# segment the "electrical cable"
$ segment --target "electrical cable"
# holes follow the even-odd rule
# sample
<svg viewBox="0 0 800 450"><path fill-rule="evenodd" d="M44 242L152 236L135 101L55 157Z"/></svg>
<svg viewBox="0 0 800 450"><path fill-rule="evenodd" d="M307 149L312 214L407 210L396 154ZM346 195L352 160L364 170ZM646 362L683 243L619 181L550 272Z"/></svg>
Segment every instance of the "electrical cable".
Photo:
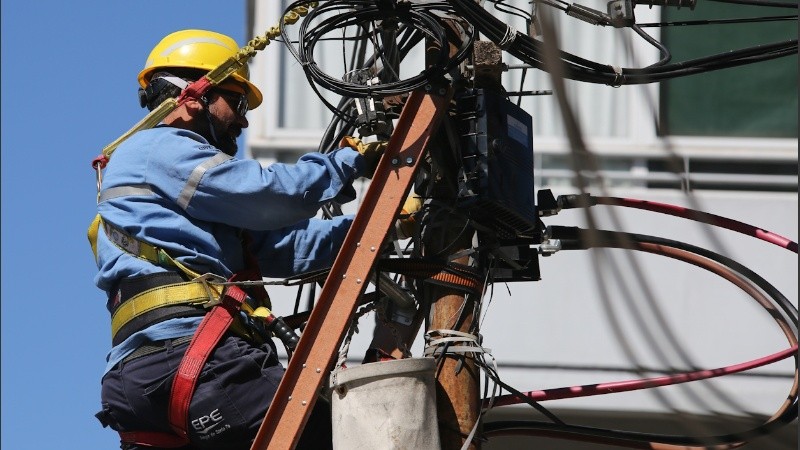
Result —
<svg viewBox="0 0 800 450"><path fill-rule="evenodd" d="M797 53L797 40L780 43L743 49L732 55L717 55L666 66L664 48L658 47L662 52L662 61L642 69L623 69L623 76L609 71L609 66L593 62L561 51L562 60L568 63L566 73L584 78L573 78L585 81L608 84L609 79L615 83L620 80L627 84L641 83L710 70L755 62ZM393 83L374 86L368 86L340 81L328 76L317 68L313 58L313 49L317 42L327 40L322 37L333 30L380 19L359 17L340 13L334 18L327 19L310 31L305 28L299 42L300 51L293 55L310 59L299 60L305 71L308 79L319 86L343 95L359 96L398 95ZM329 103L325 105L339 113L329 127L330 133L326 130L326 137L333 137L337 127L336 123L352 118L343 112L349 103L344 98L337 108ZM426 36L436 42L446 42L439 31L434 31L424 28L420 36ZM509 29L506 25L496 30L504 37ZM542 56L533 49L525 48L532 55L537 57ZM511 47L515 46L522 35L517 35L511 43ZM430 24L420 19L419 23L414 22L410 25ZM653 71L656 66L662 66L661 71ZM413 84L413 88L408 90L418 89L419 85ZM476 29L471 30L473 40ZM429 74L423 72L427 82ZM644 39L647 33L639 32ZM340 2L331 2L325 4L332 5ZM314 88L315 92L322 97L318 90ZM536 68L543 68L543 62ZM345 130L342 126L339 135ZM298 2L295 4L304 4L308 2ZM304 26L312 21L306 20ZM288 46L289 39L284 39Z"/></svg>
<svg viewBox="0 0 800 450"><path fill-rule="evenodd" d="M498 11L527 20L531 20L531 13L515 6L506 4L503 0L489 0Z"/></svg>
<svg viewBox="0 0 800 450"><path fill-rule="evenodd" d="M659 449L684 449L688 446L706 448L710 445L723 444L722 448L730 448L738 446L750 439L769 433L797 418L797 396L798 382L796 338L797 309L778 291L761 277L732 260L704 249L680 242L649 236L617 232L579 229L574 227L550 227L552 238L570 241L570 249L583 249L597 247L611 247L639 249L678 258L723 275L730 270L715 269L712 261L742 275L770 296L791 321L779 315L773 314L773 318L780 323L782 328L793 349L741 365L737 368L750 367L773 359L794 356L796 361L794 380L789 396L779 410L764 423L752 429L724 435L695 437L664 435L613 430L571 425L564 426L532 421L501 421L484 424L484 437L511 435L534 435L618 445L623 447ZM633 380L629 386L643 386L651 380ZM677 379L669 377L655 379L667 383ZM735 282L737 276L729 274L725 277ZM729 372L734 370L732 366L724 369ZM682 374L691 377L697 374Z"/></svg>
<svg viewBox="0 0 800 450"><path fill-rule="evenodd" d="M721 3L748 5L754 6L773 7L788 8L797 9L799 4L795 3L783 2L776 1L754 0L708 0L711 1Z"/></svg>
<svg viewBox="0 0 800 450"><path fill-rule="evenodd" d="M462 29L463 34L469 36L454 55L450 57L447 34L438 16L451 14L452 10L445 2L398 4L393 8L383 9L374 2L365 0L341 1L324 2L312 11L300 27L300 36L297 48L288 45L291 54L301 65L310 81L330 91L349 97L365 97L399 95L415 90L443 77L451 70L456 67L468 56L475 37L475 30L458 22ZM323 36L335 30L350 26L359 26L382 20L394 20L420 31L433 42L437 43L438 51L434 60L419 74L404 80L374 85L365 85L344 81L329 75L320 69L314 59L314 48ZM320 20L311 29L308 28L315 18ZM289 5L306 4L305 0ZM323 18L326 13L333 16Z"/></svg>
<svg viewBox="0 0 800 450"><path fill-rule="evenodd" d="M334 116L323 134L318 150L322 153L326 153L338 147L338 144L344 136L355 134L357 114L355 104L355 99L351 97L342 97L337 105L334 109L342 114L334 114ZM422 40L423 36L419 31L412 28L403 26L401 29L397 45L399 49L398 53L401 60L404 59L414 46ZM353 62L351 67L371 67L374 63L374 57L364 59L360 58L358 62ZM358 52L362 53L366 46L361 44L354 54ZM349 120L343 120L343 116L349 118ZM335 131L339 126L339 132Z"/></svg>
<svg viewBox="0 0 800 450"><path fill-rule="evenodd" d="M797 353L797 339L791 326L784 317L774 312L768 299L760 291L727 268L706 259L702 259L689 252L667 247L642 243L640 250L671 257L692 264L710 271L728 280L747 293L772 315L787 337L791 348L755 360L720 368L688 372L653 378L613 382L549 389L524 393L525 397L538 401L554 400L616 393L702 380L746 371L782 360ZM518 395L498 396L494 401L496 406L515 404L521 401Z"/></svg>
<svg viewBox="0 0 800 450"><path fill-rule="evenodd" d="M596 246L626 248L633 243L648 243L681 249L710 259L728 267L751 281L774 300L795 327L798 321L798 311L796 306L779 291L762 277L746 267L730 258L694 245L669 239L645 235L615 231L597 230L591 230L573 227L552 226L548 228L551 238L561 240L563 249L567 250L578 249L587 249Z"/></svg>
<svg viewBox="0 0 800 450"><path fill-rule="evenodd" d="M639 26L634 24L630 27L647 42L659 50L662 59L647 67L656 67L663 66L671 60L671 54L669 50L659 41L655 39L643 30Z"/></svg>
<svg viewBox="0 0 800 450"><path fill-rule="evenodd" d="M565 209L577 207L583 205L590 206L598 204L627 207L665 214L692 220L723 228L757 238L798 254L798 244L785 237L749 224L717 215L675 205L657 202L627 198L592 196L583 197L573 196L559 196L558 203Z"/></svg>
<svg viewBox="0 0 800 450"><path fill-rule="evenodd" d="M674 78L774 59L797 53L797 39L777 43L754 46L701 58L653 67L614 69L611 65L594 62L560 50L559 57L563 66L563 77L579 81L616 86L626 84L640 84L656 82ZM476 27L479 32L495 43L503 41L510 29L507 24L494 17L475 2L456 0L448 0L454 9ZM550 68L544 63L543 43L524 34L515 32L515 37L505 50L525 63L542 70L550 72Z"/></svg>
<svg viewBox="0 0 800 450"><path fill-rule="evenodd" d="M576 425L561 425L544 422L512 420L488 422L483 425L482 437L487 438L513 435L540 436L589 442L628 448L659 450L722 449L736 448L751 440L771 433L797 419L796 412L791 410L798 407L796 400L773 420L756 428L725 435L694 437L674 436L651 433L612 430Z"/></svg>
<svg viewBox="0 0 800 450"><path fill-rule="evenodd" d="M771 16L731 19L716 19L702 20L680 21L636 24L641 28L651 27L685 26L702 25L736 24L747 23L758 23L767 22L797 20L798 16L794 15L792 16Z"/></svg>

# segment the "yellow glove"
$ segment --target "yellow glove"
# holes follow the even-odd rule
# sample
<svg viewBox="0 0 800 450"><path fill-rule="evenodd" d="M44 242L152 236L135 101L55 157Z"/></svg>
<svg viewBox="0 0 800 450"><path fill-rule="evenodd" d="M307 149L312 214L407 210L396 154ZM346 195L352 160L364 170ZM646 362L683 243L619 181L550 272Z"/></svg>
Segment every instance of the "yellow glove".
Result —
<svg viewBox="0 0 800 450"><path fill-rule="evenodd" d="M398 239L405 239L411 237L413 234L416 223L414 216L414 214L422 208L423 203L422 199L412 192L406 199L400 213L400 217L396 222L396 226L395 226Z"/></svg>
<svg viewBox="0 0 800 450"><path fill-rule="evenodd" d="M364 174L361 176L371 179L382 156L388 144L386 141L378 141L367 143L362 142L360 139L352 136L345 136L340 142L340 147L348 147L352 148L360 153L364 156L366 163L366 168Z"/></svg>

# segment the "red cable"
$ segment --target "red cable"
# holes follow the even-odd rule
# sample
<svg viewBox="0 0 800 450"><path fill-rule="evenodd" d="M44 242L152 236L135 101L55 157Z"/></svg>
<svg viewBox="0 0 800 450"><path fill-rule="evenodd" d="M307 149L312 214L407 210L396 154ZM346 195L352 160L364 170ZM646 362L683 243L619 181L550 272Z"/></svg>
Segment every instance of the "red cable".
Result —
<svg viewBox="0 0 800 450"><path fill-rule="evenodd" d="M718 369L706 370L655 378L537 391L524 394L535 400L545 400L620 392L694 381L738 372L768 364L793 356L797 359L798 341L794 330L785 318L775 310L773 305L761 291L728 267L689 251L673 247L646 242L638 242L639 250L671 257L687 262L710 271L726 279L742 289L766 309L781 328L792 347L784 351L748 362ZM731 449L745 445L746 441L727 442L716 445L708 445L692 443L673 443L658 441L659 437L649 441L619 437L595 435L566 430L521 429L510 428L484 433L484 437L511 435L542 436L560 439L601 443L621 447L660 450L717 449ZM770 425L781 419L792 407L796 408L796 401L798 393L799 371L795 369L793 383L788 396L781 406L760 428ZM514 403L505 400L508 396L496 397L492 405L506 405ZM488 406L488 398L484 402L484 407ZM589 392L579 392L584 389Z"/></svg>
<svg viewBox="0 0 800 450"><path fill-rule="evenodd" d="M679 206L668 204L643 200L613 197L592 197L600 204L628 207L681 217L721 227L757 238L789 250L798 254L798 244L782 236L742 222L716 215Z"/></svg>
<svg viewBox="0 0 800 450"><path fill-rule="evenodd" d="M523 393L526 397L535 401L543 401L617 393L696 381L737 373L770 364L787 358L797 353L799 347L795 345L790 348L767 356L750 361L725 367L651 378L566 387L534 391ZM503 406L524 402L517 396L511 394L497 397L492 406Z"/></svg>
<svg viewBox="0 0 800 450"><path fill-rule="evenodd" d="M541 401L599 395L643 389L701 380L740 372L767 365L797 354L798 348L797 338L779 314L771 314L781 327L791 347L783 351L747 362L721 368L676 374L661 377L558 388L524 393L526 397L536 401ZM743 290L766 309L770 311L772 305L764 296L762 292L728 269L719 264L688 251L666 246L647 243L638 243L640 250L675 258L708 270L724 278ZM501 406L521 403L525 401L514 394L495 397L492 406ZM489 399L483 399L484 408L489 406Z"/></svg>

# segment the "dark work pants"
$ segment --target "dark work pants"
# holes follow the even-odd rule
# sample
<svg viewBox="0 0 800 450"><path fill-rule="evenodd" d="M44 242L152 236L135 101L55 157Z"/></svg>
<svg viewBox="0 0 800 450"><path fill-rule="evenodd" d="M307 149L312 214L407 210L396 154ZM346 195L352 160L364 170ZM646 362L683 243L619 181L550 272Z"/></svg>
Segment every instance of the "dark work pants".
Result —
<svg viewBox="0 0 800 450"><path fill-rule="evenodd" d="M270 341L259 348L236 336L226 336L210 356L201 374L190 405L188 430L191 441L191 449L248 450L257 432L275 393L284 370L277 358L274 344ZM122 363L105 375L102 381L101 400L103 404L102 419L117 431L150 431L171 432L167 415L169 399L175 372L189 343L184 343L174 346L167 340L164 350ZM331 424L329 405L320 398L306 426L297 449L327 449L332 447ZM126 449L157 450L152 447L132 446Z"/></svg>

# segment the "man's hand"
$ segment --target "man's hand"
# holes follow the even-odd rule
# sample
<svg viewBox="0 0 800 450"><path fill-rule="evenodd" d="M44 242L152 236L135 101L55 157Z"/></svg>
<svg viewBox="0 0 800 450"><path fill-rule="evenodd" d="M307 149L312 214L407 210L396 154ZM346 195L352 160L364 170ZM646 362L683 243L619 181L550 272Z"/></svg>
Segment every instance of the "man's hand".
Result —
<svg viewBox="0 0 800 450"><path fill-rule="evenodd" d="M360 139L352 136L345 136L340 142L340 147L348 147L352 148L360 153L364 156L366 163L366 168L364 174L361 176L371 179L382 156L389 142L383 141L378 141L367 143L362 142Z"/></svg>
<svg viewBox="0 0 800 450"><path fill-rule="evenodd" d="M396 230L398 239L405 239L411 237L414 231L415 221L414 214L422 208L423 200L412 191L406 199L400 213L400 216L396 222Z"/></svg>

